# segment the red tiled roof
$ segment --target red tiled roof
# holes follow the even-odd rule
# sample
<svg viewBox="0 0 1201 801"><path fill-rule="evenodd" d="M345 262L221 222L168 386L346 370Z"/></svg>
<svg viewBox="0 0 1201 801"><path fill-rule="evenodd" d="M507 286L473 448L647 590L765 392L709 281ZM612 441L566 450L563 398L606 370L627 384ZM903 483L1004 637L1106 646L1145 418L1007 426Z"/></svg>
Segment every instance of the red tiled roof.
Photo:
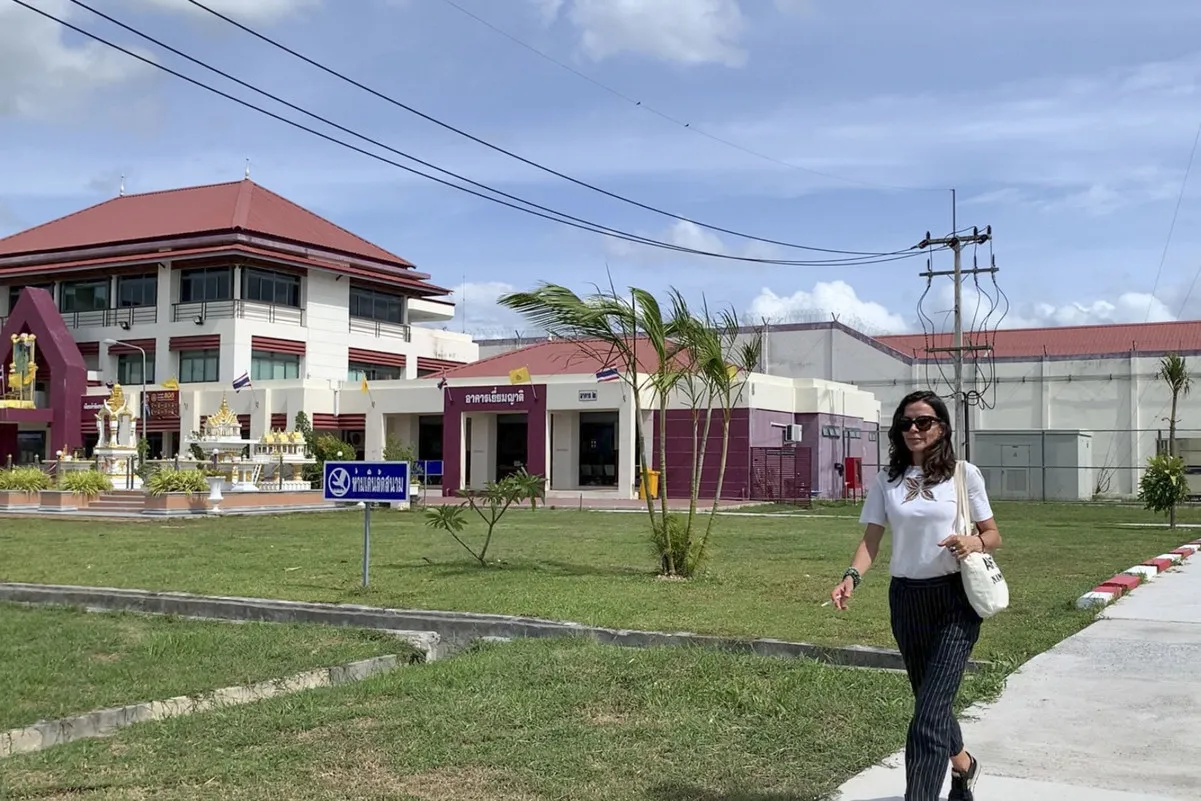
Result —
<svg viewBox="0 0 1201 801"><path fill-rule="evenodd" d="M326 220L277 194L247 179L242 181L123 196L112 199L0 240L0 258L19 255L95 247L111 244L158 240L234 231L254 233L406 268L413 267L411 263Z"/></svg>
<svg viewBox="0 0 1201 801"><path fill-rule="evenodd" d="M1003 329L997 332L992 342L994 357L1011 359L1047 357L1095 357L1132 353L1160 354L1171 351L1201 352L1201 321L1180 321L1162 323L1124 324L1018 329ZM878 341L908 357L927 358L927 348L944 348L953 345L952 334L939 334L928 337L922 334L879 336ZM985 339L965 334L964 344L987 344ZM950 359L950 353L931 354L938 358Z"/></svg>
<svg viewBox="0 0 1201 801"><path fill-rule="evenodd" d="M536 383L539 377L574 375L594 376L597 371L610 366L621 368L620 360L616 352L609 358L608 346L599 341L552 340L531 345L515 350L495 355L427 378L468 379L506 377L510 371L526 367ZM646 339L636 342L639 370L648 374L658 369L658 359Z"/></svg>
<svg viewBox="0 0 1201 801"><path fill-rule="evenodd" d="M306 257L239 244L232 245L172 250L169 256L178 263L189 258L200 258L232 254L241 254L343 273L366 280L404 286L422 293L438 296L449 295L451 290L431 284L421 279L425 274L413 270L391 269L367 270L351 266L346 263L313 257ZM162 259L162 254L156 253L150 254L142 253L129 255L56 262L53 269L108 268L154 262ZM0 278L14 277L29 274L36 275L46 271L45 263L25 266L11 267L0 267ZM429 298L422 298L434 302L454 304Z"/></svg>

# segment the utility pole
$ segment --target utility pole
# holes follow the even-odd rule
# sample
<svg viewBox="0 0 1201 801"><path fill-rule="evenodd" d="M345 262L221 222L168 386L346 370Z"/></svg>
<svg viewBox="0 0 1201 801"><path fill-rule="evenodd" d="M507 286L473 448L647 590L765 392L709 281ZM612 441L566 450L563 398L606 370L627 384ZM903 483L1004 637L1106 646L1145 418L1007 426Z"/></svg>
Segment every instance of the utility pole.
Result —
<svg viewBox="0 0 1201 801"><path fill-rule="evenodd" d="M955 223L953 218L953 232L947 237L933 238L929 232L917 248L922 249L933 246L946 246L952 250L954 261L952 271L934 271L931 266L919 275L928 279L938 276L951 276L954 282L953 335L951 347L929 348L928 354L951 353L954 370L952 408L955 452L961 458L970 458L970 445L966 427L968 399L963 386L964 352L988 351L992 345L977 343L964 344L962 312L962 288L964 276L997 272L994 261L984 268L975 267L965 270L962 265L962 251L964 246L984 244L992 239L991 226L986 227L983 232L974 227L971 233L961 235L954 227Z"/></svg>

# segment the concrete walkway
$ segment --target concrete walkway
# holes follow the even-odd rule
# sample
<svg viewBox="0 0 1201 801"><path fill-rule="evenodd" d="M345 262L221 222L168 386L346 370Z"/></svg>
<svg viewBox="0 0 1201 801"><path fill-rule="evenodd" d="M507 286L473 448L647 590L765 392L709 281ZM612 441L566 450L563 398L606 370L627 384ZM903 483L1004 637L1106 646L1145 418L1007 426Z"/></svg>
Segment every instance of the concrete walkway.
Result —
<svg viewBox="0 0 1201 801"><path fill-rule="evenodd" d="M968 749L980 759L985 771L975 791L978 801L1178 801L1201 798L1201 764L1193 753L1201 738L1201 705L1197 700L1201 678L1201 554L1109 606L1096 623L1028 663L1010 678L1002 697L991 707L973 710L963 729ZM902 801L904 789L903 755L897 754L842 786L840 801Z"/></svg>

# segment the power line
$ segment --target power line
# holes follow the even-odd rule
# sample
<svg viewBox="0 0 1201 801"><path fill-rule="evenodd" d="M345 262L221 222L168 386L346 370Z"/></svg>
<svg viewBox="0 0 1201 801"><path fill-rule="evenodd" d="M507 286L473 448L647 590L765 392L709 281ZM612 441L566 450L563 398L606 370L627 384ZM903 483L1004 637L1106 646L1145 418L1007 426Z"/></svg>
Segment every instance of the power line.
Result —
<svg viewBox="0 0 1201 801"><path fill-rule="evenodd" d="M1150 296L1146 316L1144 322L1149 322L1151 313L1155 300L1155 294L1158 288L1174 233L1180 211L1196 156L1198 145L1201 141L1201 123L1199 123L1191 148L1181 186L1174 209L1165 243L1158 266Z"/></svg>
<svg viewBox="0 0 1201 801"><path fill-rule="evenodd" d="M788 266L854 266L881 263L910 257L917 254L893 254L873 259L839 259L812 261L763 259L699 250L656 240L598 224L541 206L468 179L410 156L336 124L244 82L179 51L76 0L72 2L128 30L218 74L339 129L417 162L475 185L545 212L523 207L423 172L287 118L223 91L154 61L21 0L12 0L17 4L82 35L200 88L300 130L363 155L441 184L519 211L566 225L638 244L689 254L737 261Z"/></svg>
<svg viewBox="0 0 1201 801"><path fill-rule="evenodd" d="M480 24L552 64L578 77L617 98L640 109L691 132L754 157L785 167L820 177L865 187L900 192L944 192L946 188L899 186L851 178L806 167L769 155L711 133L688 122L660 110L619 90L568 64L561 61L452 0L441 0L446 4Z"/></svg>
<svg viewBox="0 0 1201 801"><path fill-rule="evenodd" d="M706 223L650 205L579 179L516 153L423 112L317 61L278 41L196 0L186 0L191 4L256 38L263 42L369 94L454 133L537 169L608 197L663 216L710 230L745 239L792 249L855 256L878 256L885 255L877 252L850 251L803 245L753 235Z"/></svg>

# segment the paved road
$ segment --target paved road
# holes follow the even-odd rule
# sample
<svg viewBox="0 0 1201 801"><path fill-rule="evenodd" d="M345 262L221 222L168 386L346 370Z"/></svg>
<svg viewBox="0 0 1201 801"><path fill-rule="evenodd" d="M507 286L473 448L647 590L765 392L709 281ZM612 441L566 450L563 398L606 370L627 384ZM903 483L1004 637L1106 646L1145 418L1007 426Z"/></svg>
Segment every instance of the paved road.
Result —
<svg viewBox="0 0 1201 801"><path fill-rule="evenodd" d="M980 758L985 770L975 793L980 801L1182 801L1201 798L1201 763L1192 750L1201 742L1201 706L1196 698L1201 680L1201 552L1182 566L1162 575L1106 609L1099 621L1028 663L1010 678L1003 694L994 705L977 711L962 724L968 748ZM849 781L841 790L841 801L903 801L903 760L899 754Z"/></svg>

